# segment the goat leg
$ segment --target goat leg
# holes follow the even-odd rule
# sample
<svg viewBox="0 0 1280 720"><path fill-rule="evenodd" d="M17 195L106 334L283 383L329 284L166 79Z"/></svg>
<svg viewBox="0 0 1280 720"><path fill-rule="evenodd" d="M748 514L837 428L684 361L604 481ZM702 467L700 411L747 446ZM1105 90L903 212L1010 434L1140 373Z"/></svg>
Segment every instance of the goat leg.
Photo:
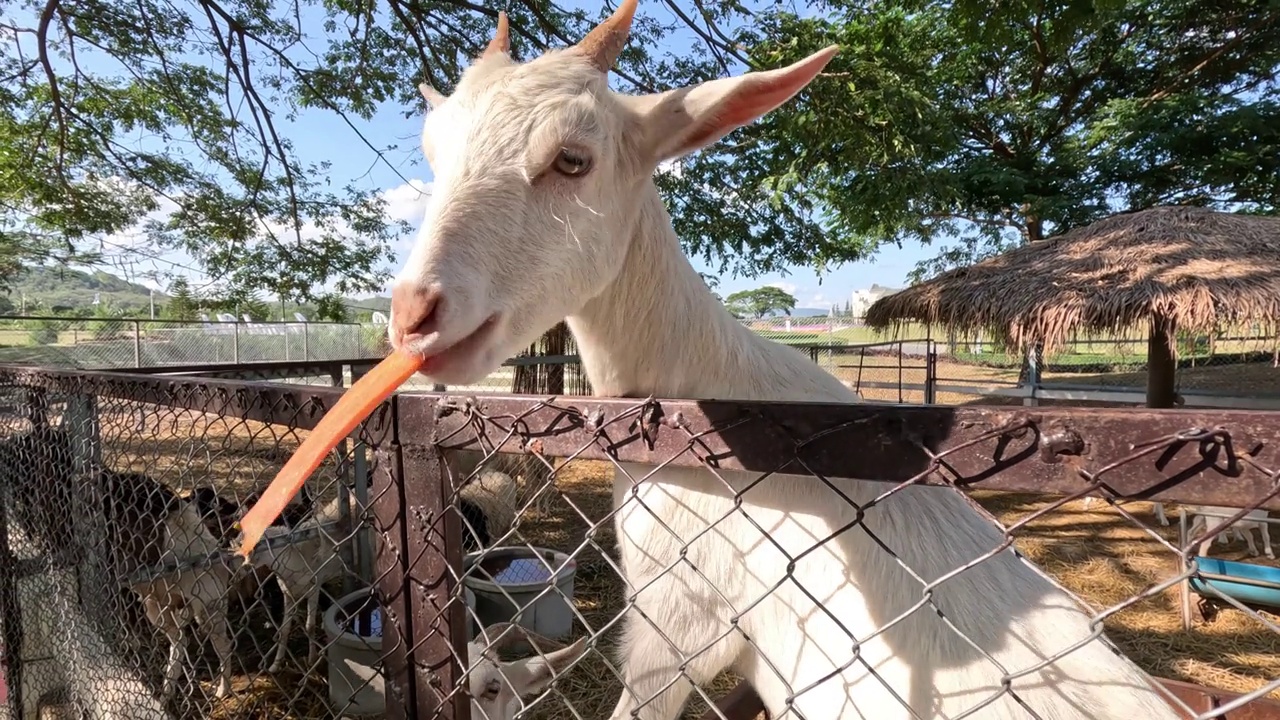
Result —
<svg viewBox="0 0 1280 720"><path fill-rule="evenodd" d="M1253 538L1252 527L1245 525L1242 532L1247 544L1247 549L1250 556L1255 557L1259 555L1259 552Z"/></svg>
<svg viewBox="0 0 1280 720"><path fill-rule="evenodd" d="M315 636L315 626L317 617L319 613L319 605L320 585L317 581L308 592L304 630L308 645L308 651L307 664L308 670L314 668L318 660L319 650L319 644Z"/></svg>
<svg viewBox="0 0 1280 720"><path fill-rule="evenodd" d="M162 701L167 704L172 700L175 693L177 680L182 673L182 661L184 653L182 628L170 625L163 630L170 643L167 665L165 671L161 697Z"/></svg>
<svg viewBox="0 0 1280 720"><path fill-rule="evenodd" d="M231 691L231 663L233 651L229 625L226 615L225 609L217 610L207 619L209 637L219 661L219 668L218 681L215 691L215 698L225 698Z"/></svg>
<svg viewBox="0 0 1280 720"><path fill-rule="evenodd" d="M1161 526L1169 526L1170 522L1167 517L1162 503L1158 502L1153 502L1153 510L1158 521Z"/></svg>
<svg viewBox="0 0 1280 720"><path fill-rule="evenodd" d="M283 664L294 616L296 609L297 599L288 584L277 575L277 583L282 593L282 616L277 639L275 656L271 665L268 669L269 674L279 672Z"/></svg>

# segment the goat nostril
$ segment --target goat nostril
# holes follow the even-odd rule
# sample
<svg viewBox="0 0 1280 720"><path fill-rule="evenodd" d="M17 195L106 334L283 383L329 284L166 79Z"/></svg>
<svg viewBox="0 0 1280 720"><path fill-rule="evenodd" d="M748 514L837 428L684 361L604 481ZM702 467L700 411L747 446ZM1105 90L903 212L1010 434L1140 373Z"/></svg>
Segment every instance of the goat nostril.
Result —
<svg viewBox="0 0 1280 720"><path fill-rule="evenodd" d="M432 331L440 308L441 300L439 291L433 288L423 288L407 286L398 286L392 292L392 321L394 331L401 337L415 334L424 335Z"/></svg>

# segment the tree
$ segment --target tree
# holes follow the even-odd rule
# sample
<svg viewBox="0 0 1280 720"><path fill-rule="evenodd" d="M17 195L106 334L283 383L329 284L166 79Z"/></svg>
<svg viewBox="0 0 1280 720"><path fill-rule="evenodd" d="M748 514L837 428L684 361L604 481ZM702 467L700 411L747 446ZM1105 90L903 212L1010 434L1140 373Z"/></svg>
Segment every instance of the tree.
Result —
<svg viewBox="0 0 1280 720"><path fill-rule="evenodd" d="M408 116L421 116L425 109L416 85L424 80L447 93L494 32L497 8L459 0L391 0L377 7L349 2L254 3L241 0L200 0L178 4L141 0L51 0L6 8L0 65L0 207L0 278L7 278L11 254L19 265L96 247L113 254L182 252L218 283L209 293L224 300L256 292L297 302L316 302L384 288L393 243L411 228L388 217L380 190L336 176L328 162L301 156L290 139L300 113L330 113L351 129L341 141L363 146L395 173L406 157L421 159L416 137L398 145L363 133L362 124L388 105ZM663 11L638 19L615 74L628 90L656 91L717 75L726 49L735 56L737 37L706 29L740 11L712 6L696 12L691 5L672 23ZM554 0L509 5L513 55L527 59L545 46L562 47L579 39L608 9L603 2L589 13ZM694 48L667 55L681 29L695 31ZM143 243L122 245L113 234L140 231Z"/></svg>
<svg viewBox="0 0 1280 720"><path fill-rule="evenodd" d="M757 289L740 291L730 294L725 302L726 307L737 317L745 317L749 316L759 318L776 311L790 315L798 302L792 295L781 289L773 286L766 286Z"/></svg>
<svg viewBox="0 0 1280 720"><path fill-rule="evenodd" d="M780 66L834 42L842 50L803 94L735 135L716 152L702 154L682 165L681 182L717 188L768 188L770 208L794 223L795 237L776 237L770 225L742 229L743 209L723 207L715 192L688 199L673 212L680 237L705 243L712 233L750 234L771 244L773 254L794 258L811 251L817 265L871 253L884 242L949 243L936 258L916 267L915 279L1126 210L1164 203L1187 203L1273 214L1280 210L1280 5L1245 0L1207 4L1172 0L1014 2L867 0L829 5L830 12L803 17L780 10L757 14L744 41L757 65Z"/></svg>
<svg viewBox="0 0 1280 720"><path fill-rule="evenodd" d="M715 298L719 301L723 302L723 298L716 291L719 285L719 278L709 274L698 272L699 276Z"/></svg>
<svg viewBox="0 0 1280 720"><path fill-rule="evenodd" d="M170 319L188 321L195 320L198 312L198 303L190 288L188 281L181 276L173 280L169 286L168 291L170 299L165 309L165 313Z"/></svg>

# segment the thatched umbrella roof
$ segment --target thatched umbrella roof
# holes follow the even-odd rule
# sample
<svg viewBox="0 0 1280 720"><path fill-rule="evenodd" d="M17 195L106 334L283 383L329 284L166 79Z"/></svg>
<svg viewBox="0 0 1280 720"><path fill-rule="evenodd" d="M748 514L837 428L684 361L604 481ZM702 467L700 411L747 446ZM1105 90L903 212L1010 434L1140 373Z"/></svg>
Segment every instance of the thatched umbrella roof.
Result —
<svg viewBox="0 0 1280 720"><path fill-rule="evenodd" d="M1065 344L1076 330L1115 331L1142 325L1166 336L1175 329L1208 333L1226 324L1257 322L1274 329L1280 321L1280 218L1239 215L1194 207L1168 206L1116 215L1059 236L1033 242L1002 255L942 275L877 301L868 309L867 324L880 328L907 321L920 321L962 331L987 329L1019 350L1040 341L1048 352Z"/></svg>

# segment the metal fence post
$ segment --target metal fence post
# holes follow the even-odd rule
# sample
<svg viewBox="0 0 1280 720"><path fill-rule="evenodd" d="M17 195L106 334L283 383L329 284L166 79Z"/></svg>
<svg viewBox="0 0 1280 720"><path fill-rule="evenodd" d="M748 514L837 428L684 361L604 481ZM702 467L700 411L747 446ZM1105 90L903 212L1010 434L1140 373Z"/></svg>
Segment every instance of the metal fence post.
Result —
<svg viewBox="0 0 1280 720"><path fill-rule="evenodd" d="M356 507L368 509L370 501L369 493L370 481L367 444L357 438L353 448L353 490ZM358 578L367 585L373 578L372 561L373 553L370 529L362 525L353 542L353 564ZM350 365L353 384L368 371L365 366ZM350 582L351 575L346 576Z"/></svg>
<svg viewBox="0 0 1280 720"><path fill-rule="evenodd" d="M237 321L233 326L234 330L233 341L233 361L236 365L240 363L239 341L240 337L239 328L239 322Z"/></svg>
<svg viewBox="0 0 1280 720"><path fill-rule="evenodd" d="M98 480L98 474L101 467L101 431L96 396L85 392L77 392L69 397L62 425L70 442L73 477L61 481L80 485L68 489L64 496L74 498L73 504L79 506L71 508L71 523L81 551L77 564L79 572L79 602L85 607L100 608L105 601L101 588L113 587L113 580L101 554L106 545L106 529L102 522L101 504L103 500Z"/></svg>
<svg viewBox="0 0 1280 720"><path fill-rule="evenodd" d="M383 619L382 630L383 665L386 685L384 717L388 720L407 720L416 716L415 684L412 677L412 658L414 637L407 544L402 459L396 429L393 425L392 435L377 446L377 464L372 480L375 497L372 507L378 541L375 556L377 582L374 587ZM393 423L396 415L397 398L392 397Z"/></svg>
<svg viewBox="0 0 1280 720"><path fill-rule="evenodd" d="M1029 393L1023 400L1023 406L1038 406L1038 401L1036 394L1040 381L1039 353L1036 352L1036 345L1033 344L1029 346L1025 356L1027 385Z"/></svg>
<svg viewBox="0 0 1280 720"><path fill-rule="evenodd" d="M434 442L437 401L433 396L394 396L397 428L411 428L416 444L400 443L399 483L391 487L379 486L389 480L386 473L376 473L372 495L380 526L385 527L391 505L400 499L399 529L404 535L400 563L406 574L402 607L413 615L405 620L411 629L412 676L415 717L451 720L471 720L468 695L454 690L463 676L460 660L466 657L467 615L458 580L462 562L462 528L460 515L454 509L454 489L441 452ZM381 551L376 572L381 579L390 574Z"/></svg>
<svg viewBox="0 0 1280 720"><path fill-rule="evenodd" d="M309 345L309 321L302 324L304 329L303 338L303 361L306 362L310 360Z"/></svg>
<svg viewBox="0 0 1280 720"><path fill-rule="evenodd" d="M137 319L132 322L133 327L134 353L134 368L142 368L141 347L141 332L140 323Z"/></svg>
<svg viewBox="0 0 1280 720"><path fill-rule="evenodd" d="M16 560L10 550L5 497L9 488L0 487L0 641L3 645L3 653L0 657L0 682L8 687L8 718L23 718L23 630L17 583Z"/></svg>
<svg viewBox="0 0 1280 720"><path fill-rule="evenodd" d="M936 343L931 339L926 339L926 360L924 400L925 404L936 404L937 367L937 356Z"/></svg>

